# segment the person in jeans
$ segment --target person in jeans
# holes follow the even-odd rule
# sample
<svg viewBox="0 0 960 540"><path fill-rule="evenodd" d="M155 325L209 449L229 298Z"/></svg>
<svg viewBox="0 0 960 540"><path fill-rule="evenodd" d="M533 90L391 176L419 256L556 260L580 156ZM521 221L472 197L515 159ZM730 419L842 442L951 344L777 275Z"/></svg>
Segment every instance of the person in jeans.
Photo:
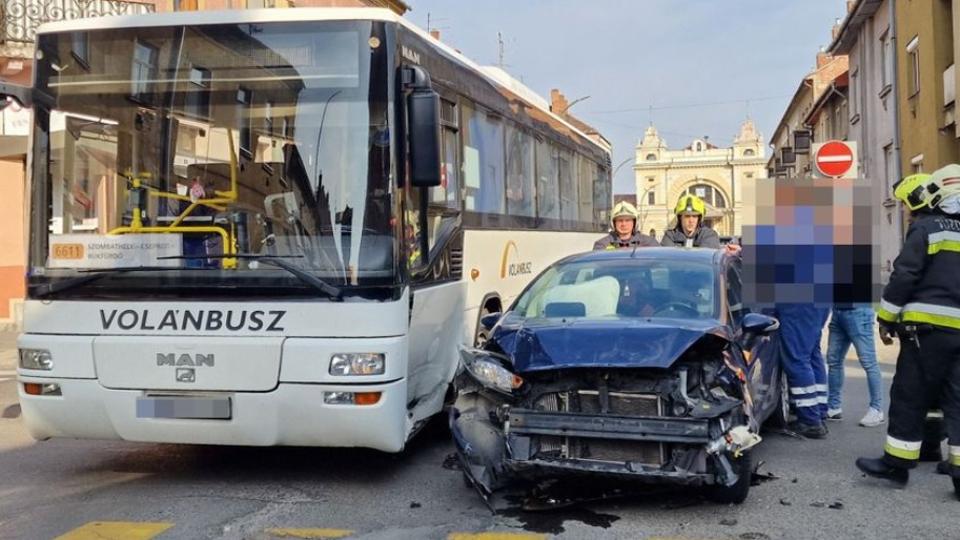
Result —
<svg viewBox="0 0 960 540"><path fill-rule="evenodd" d="M834 306L828 328L829 332L826 362L828 366L828 406L827 417L831 420L838 420L842 418L842 389L844 378L844 359L852 343L857 355L858 359L867 376L870 399L869 408L858 424L867 427L874 427L884 423L882 377L878 364L874 336L874 322L877 316L871 306Z"/></svg>

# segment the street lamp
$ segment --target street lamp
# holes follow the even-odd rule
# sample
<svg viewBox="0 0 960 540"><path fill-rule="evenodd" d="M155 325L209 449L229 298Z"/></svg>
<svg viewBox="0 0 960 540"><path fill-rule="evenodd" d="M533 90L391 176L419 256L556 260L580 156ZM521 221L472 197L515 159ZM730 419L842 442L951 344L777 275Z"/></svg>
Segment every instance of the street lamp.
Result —
<svg viewBox="0 0 960 540"><path fill-rule="evenodd" d="M639 231L643 232L644 224L645 220L646 212L640 212L644 202L647 198L648 193L657 187L656 182L645 189L640 196L638 200L637 209L639 216L640 220L638 226Z"/></svg>
<svg viewBox="0 0 960 540"><path fill-rule="evenodd" d="M583 101L590 98L592 96L588 95L576 99L566 105L561 111L557 111L556 114L561 115L565 115L568 110L574 105L579 102Z"/></svg>

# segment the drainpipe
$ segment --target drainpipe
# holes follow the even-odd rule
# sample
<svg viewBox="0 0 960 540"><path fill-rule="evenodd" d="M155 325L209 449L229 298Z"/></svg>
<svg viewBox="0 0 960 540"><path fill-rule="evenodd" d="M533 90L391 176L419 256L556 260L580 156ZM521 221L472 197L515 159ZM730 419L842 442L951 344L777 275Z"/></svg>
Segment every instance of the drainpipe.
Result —
<svg viewBox="0 0 960 540"><path fill-rule="evenodd" d="M892 95L894 100L893 147L893 158L899 173L897 177L898 181L903 173L901 161L901 150L900 99L899 76L899 55L897 25L895 6L895 0L889 0L889 17L890 15L891 48L893 55ZM896 201L897 212L896 229L898 239L902 242L904 237L903 224L903 208L900 201Z"/></svg>

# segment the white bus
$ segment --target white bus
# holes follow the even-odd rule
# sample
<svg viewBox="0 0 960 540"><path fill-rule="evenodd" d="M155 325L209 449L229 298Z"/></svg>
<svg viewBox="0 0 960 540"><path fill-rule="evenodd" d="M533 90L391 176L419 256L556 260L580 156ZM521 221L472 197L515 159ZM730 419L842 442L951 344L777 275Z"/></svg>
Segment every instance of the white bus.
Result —
<svg viewBox="0 0 960 540"><path fill-rule="evenodd" d="M532 276L563 255L585 250L606 230L611 199L610 150L551 112L545 101L497 70L481 68L388 10L331 8L172 13L50 23L38 32L34 87L7 91L35 108L30 157L30 225L28 283L18 376L23 419L34 438L68 437L233 445L357 446L398 452L430 417L442 410L458 363L457 344L477 340L479 316L506 307Z"/></svg>

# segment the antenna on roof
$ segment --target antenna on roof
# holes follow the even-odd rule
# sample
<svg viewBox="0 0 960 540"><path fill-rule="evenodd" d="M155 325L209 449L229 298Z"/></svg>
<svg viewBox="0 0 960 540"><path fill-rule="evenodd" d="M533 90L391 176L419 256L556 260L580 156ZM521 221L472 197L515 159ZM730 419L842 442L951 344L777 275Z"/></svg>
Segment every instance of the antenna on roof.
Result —
<svg viewBox="0 0 960 540"><path fill-rule="evenodd" d="M498 39L498 65L502 70L504 67L504 43L502 37L502 33L498 31L497 35Z"/></svg>

